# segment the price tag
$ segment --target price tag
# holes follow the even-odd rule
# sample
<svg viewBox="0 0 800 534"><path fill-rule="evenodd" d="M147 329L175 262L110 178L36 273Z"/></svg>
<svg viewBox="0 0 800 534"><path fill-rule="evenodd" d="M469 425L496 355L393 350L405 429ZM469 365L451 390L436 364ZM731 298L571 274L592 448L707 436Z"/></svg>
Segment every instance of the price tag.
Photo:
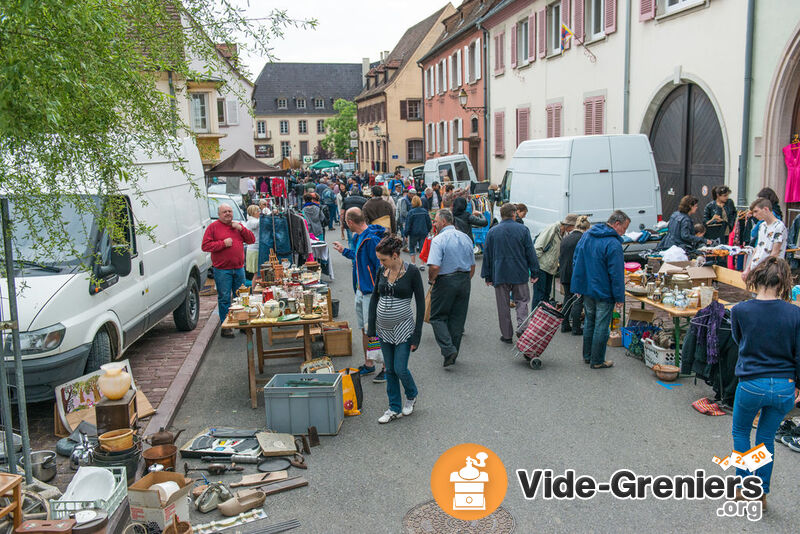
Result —
<svg viewBox="0 0 800 534"><path fill-rule="evenodd" d="M739 468L745 470L749 469L747 464L744 460L744 454L736 451L732 451L730 458L730 462L734 467Z"/></svg>
<svg viewBox="0 0 800 534"><path fill-rule="evenodd" d="M755 472L756 470L773 461L773 455L768 451L763 443L751 449L745 453L743 460L747 464L748 468L751 472Z"/></svg>
<svg viewBox="0 0 800 534"><path fill-rule="evenodd" d="M730 458L731 457L727 456L726 457L722 459L718 465L724 470L726 470L730 467L731 463Z"/></svg>

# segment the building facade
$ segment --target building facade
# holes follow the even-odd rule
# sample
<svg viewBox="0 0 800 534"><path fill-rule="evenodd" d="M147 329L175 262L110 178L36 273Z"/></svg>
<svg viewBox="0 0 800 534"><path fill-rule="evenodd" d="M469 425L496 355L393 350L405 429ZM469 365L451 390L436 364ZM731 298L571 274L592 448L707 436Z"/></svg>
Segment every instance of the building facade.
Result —
<svg viewBox="0 0 800 534"><path fill-rule="evenodd" d="M723 182L736 191L741 140L746 10L746 3L715 0L519 0L500 3L481 21L487 30L491 156L490 171L492 182L500 181L517 146L525 139L593 134L642 133L649 136L659 174L663 216L668 218L684 194L694 194L702 205L711 200L710 188ZM561 23L572 29L576 37L561 45ZM630 35L629 61L626 69L626 35ZM726 28L712 33L708 28ZM624 10L631 5L630 17Z"/></svg>
<svg viewBox="0 0 800 534"><path fill-rule="evenodd" d="M267 63L258 77L253 94L255 114L254 128L251 132L251 142L254 146L255 157L264 159L266 163L277 165L285 159L302 161L304 156L314 156L318 153L321 141L326 137L325 120L335 115L333 104L340 98L352 101L361 90L362 68L360 64L300 63Z"/></svg>
<svg viewBox="0 0 800 534"><path fill-rule="evenodd" d="M408 168L424 163L423 117L422 102L423 95L422 76L416 61L436 42L442 31L441 21L454 11L453 5L448 4L422 21L408 29L392 51L388 53L383 52L377 65L370 66L368 58L363 65L371 68L366 72L363 89L356 98L358 123L359 170L374 172L392 172L399 167Z"/></svg>
<svg viewBox="0 0 800 534"><path fill-rule="evenodd" d="M424 145L427 158L453 154L467 154L479 180L486 179L486 162L489 155L485 140L485 74L481 57L483 33L475 23L501 1L465 0L453 13L442 21L443 29L442 35L428 52L419 61L423 74L424 114L425 122ZM466 93L466 103L462 107L459 96Z"/></svg>

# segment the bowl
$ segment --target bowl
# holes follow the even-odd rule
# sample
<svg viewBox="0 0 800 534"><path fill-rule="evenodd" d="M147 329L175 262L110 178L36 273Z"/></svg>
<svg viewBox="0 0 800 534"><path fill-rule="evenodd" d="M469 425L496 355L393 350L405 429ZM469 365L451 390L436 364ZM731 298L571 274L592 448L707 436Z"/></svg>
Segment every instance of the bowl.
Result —
<svg viewBox="0 0 800 534"><path fill-rule="evenodd" d="M673 365L661 364L657 364L652 367L653 371L659 379L669 382L676 380L678 376L680 371L679 367Z"/></svg>
<svg viewBox="0 0 800 534"><path fill-rule="evenodd" d="M41 451L34 451L30 453L31 469L31 475L42 482L48 482L54 478L57 474L56 453L52 451L43 450ZM24 469L24 458L19 458L18 463L19 467Z"/></svg>
<svg viewBox="0 0 800 534"><path fill-rule="evenodd" d="M110 452L123 451L133 448L134 444L133 437L135 432L131 429L118 429L103 434L98 437L101 448Z"/></svg>
<svg viewBox="0 0 800 534"><path fill-rule="evenodd" d="M149 448L142 453L142 457L144 458L146 468L147 468L156 463L161 464L166 468L170 468L175 469L176 465L177 447L173 445L160 445Z"/></svg>

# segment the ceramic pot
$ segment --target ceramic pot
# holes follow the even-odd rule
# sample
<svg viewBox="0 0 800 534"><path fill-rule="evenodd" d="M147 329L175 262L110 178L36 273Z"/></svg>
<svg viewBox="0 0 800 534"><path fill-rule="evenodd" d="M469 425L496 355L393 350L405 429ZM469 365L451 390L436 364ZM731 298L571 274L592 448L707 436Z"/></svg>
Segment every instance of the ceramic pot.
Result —
<svg viewBox="0 0 800 534"><path fill-rule="evenodd" d="M126 394L130 387L131 383L131 378L130 374L124 371L124 365L120 363L110 363L100 366L105 373L98 378L98 387L103 396L111 400L119 400Z"/></svg>
<svg viewBox="0 0 800 534"><path fill-rule="evenodd" d="M287 304L282 301L269 300L262 305L264 312L265 317L272 318L278 318L282 313Z"/></svg>

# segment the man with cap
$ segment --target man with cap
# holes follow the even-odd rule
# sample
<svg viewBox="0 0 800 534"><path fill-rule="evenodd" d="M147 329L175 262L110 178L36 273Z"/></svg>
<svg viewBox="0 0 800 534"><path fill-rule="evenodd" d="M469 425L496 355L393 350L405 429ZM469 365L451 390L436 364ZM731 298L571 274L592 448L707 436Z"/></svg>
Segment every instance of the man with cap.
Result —
<svg viewBox="0 0 800 534"><path fill-rule="evenodd" d="M539 263L540 270L538 280L534 285L534 295L531 304L531 309L535 308L541 301L550 299L555 274L558 272L560 247L563 235L574 229L577 219L577 214L568 214L563 221L553 223L545 228L536 238L534 244L535 250Z"/></svg>

